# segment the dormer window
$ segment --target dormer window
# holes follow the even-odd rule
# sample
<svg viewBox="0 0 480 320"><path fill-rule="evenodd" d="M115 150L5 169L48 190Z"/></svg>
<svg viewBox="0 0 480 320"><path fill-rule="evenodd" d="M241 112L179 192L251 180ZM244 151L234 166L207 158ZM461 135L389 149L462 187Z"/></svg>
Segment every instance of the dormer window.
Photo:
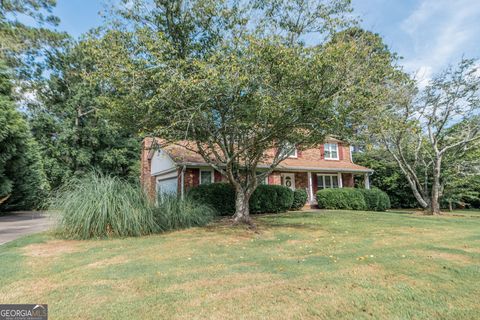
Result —
<svg viewBox="0 0 480 320"><path fill-rule="evenodd" d="M296 146L292 144L288 143L285 147L285 150L288 154L288 158L297 158L298 156L298 154Z"/></svg>
<svg viewBox="0 0 480 320"><path fill-rule="evenodd" d="M328 143L324 144L324 159L327 160L339 160L338 151L338 144L334 143Z"/></svg>

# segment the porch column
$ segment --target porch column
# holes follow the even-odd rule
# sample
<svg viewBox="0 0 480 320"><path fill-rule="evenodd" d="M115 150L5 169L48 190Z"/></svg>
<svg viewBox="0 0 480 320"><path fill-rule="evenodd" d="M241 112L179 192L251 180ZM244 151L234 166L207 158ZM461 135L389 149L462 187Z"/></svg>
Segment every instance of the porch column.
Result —
<svg viewBox="0 0 480 320"><path fill-rule="evenodd" d="M369 174L370 173L365 173L364 176L364 181L365 189L370 189Z"/></svg>
<svg viewBox="0 0 480 320"><path fill-rule="evenodd" d="M338 178L338 186L339 188L343 188L342 174L340 172L337 174Z"/></svg>
<svg viewBox="0 0 480 320"><path fill-rule="evenodd" d="M313 195L313 191L312 176L311 172L307 172L308 179L308 187L309 203L313 203L314 196Z"/></svg>

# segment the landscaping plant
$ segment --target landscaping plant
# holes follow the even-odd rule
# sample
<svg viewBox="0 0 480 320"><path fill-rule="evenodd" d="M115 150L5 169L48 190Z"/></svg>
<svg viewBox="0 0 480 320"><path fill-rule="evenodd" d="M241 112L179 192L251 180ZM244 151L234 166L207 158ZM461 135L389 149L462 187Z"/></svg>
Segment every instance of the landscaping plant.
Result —
<svg viewBox="0 0 480 320"><path fill-rule="evenodd" d="M307 198L307 193L305 190L301 189L295 189L293 195L293 202L291 208L291 210L300 210L306 203L308 196Z"/></svg>
<svg viewBox="0 0 480 320"><path fill-rule="evenodd" d="M162 231L181 229L198 226L203 226L212 221L216 214L216 210L209 205L195 201L192 197L187 197L183 200L174 195L163 195L158 198L155 213L155 219L157 224Z"/></svg>
<svg viewBox="0 0 480 320"><path fill-rule="evenodd" d="M50 210L58 214L59 231L64 237L80 239L111 237L136 236L150 234L160 230L155 220L155 208L141 188L115 177L98 174L90 174L86 177L81 179L72 179L57 192L51 201Z"/></svg>

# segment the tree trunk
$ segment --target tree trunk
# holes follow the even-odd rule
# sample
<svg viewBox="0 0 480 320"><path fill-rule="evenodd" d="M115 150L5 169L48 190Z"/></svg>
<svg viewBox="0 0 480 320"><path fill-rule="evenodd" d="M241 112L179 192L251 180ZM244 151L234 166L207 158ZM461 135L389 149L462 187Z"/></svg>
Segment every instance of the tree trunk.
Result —
<svg viewBox="0 0 480 320"><path fill-rule="evenodd" d="M433 171L433 182L432 186L431 195L430 208L431 214L436 215L440 214L440 205L439 201L440 191L440 174L441 164L442 158L440 157L436 159Z"/></svg>
<svg viewBox="0 0 480 320"><path fill-rule="evenodd" d="M235 206L236 204L236 209L235 213L233 217L235 223L243 223L247 224L252 225L252 222L249 213L249 201L251 194L241 189L237 189L236 192L236 199Z"/></svg>
<svg viewBox="0 0 480 320"><path fill-rule="evenodd" d="M452 212L453 210L453 206L452 201L449 201L449 211Z"/></svg>

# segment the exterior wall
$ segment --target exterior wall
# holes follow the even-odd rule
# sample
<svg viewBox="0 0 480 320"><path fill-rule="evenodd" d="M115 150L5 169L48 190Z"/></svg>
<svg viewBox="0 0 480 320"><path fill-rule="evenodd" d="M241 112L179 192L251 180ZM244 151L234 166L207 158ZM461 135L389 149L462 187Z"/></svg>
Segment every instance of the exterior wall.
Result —
<svg viewBox="0 0 480 320"><path fill-rule="evenodd" d="M195 187L199 185L199 179L200 169L196 168L187 168L184 173L184 177L185 193L186 191L187 193L190 188Z"/></svg>
<svg viewBox="0 0 480 320"><path fill-rule="evenodd" d="M342 177L343 187L354 187L354 177L352 173L342 173Z"/></svg>
<svg viewBox="0 0 480 320"><path fill-rule="evenodd" d="M295 174L295 189L302 189L307 191L308 194L308 177L306 172L298 172L296 173Z"/></svg>
<svg viewBox="0 0 480 320"><path fill-rule="evenodd" d="M280 172L276 171L274 171L269 175L268 180L268 184L271 185L281 185L281 176Z"/></svg>

